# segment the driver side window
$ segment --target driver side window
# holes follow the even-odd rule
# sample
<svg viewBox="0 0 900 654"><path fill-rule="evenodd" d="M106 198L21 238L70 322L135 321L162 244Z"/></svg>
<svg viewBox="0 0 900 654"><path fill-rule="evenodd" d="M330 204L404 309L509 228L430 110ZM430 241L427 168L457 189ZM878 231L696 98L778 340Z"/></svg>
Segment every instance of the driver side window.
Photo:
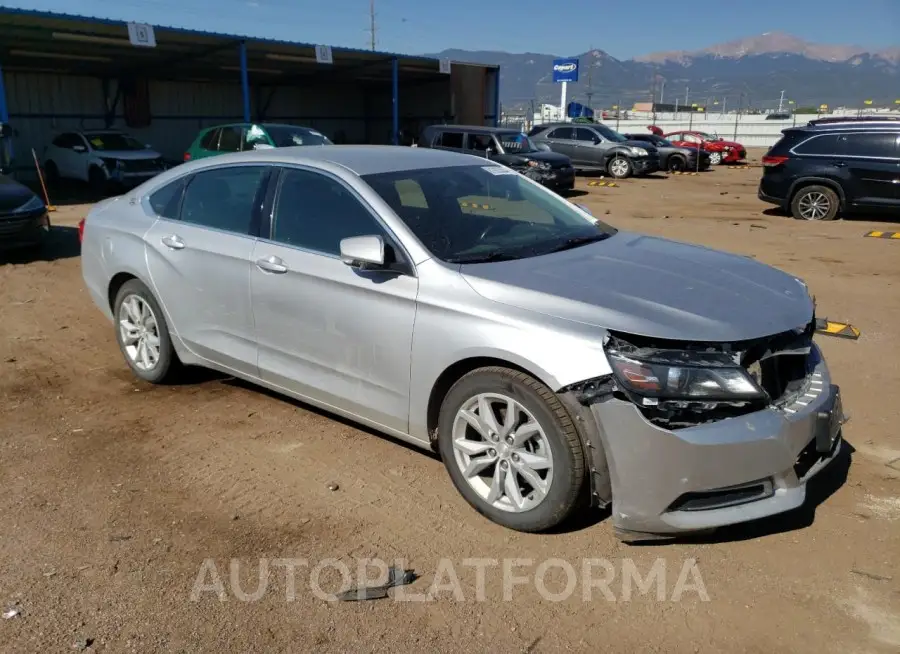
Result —
<svg viewBox="0 0 900 654"><path fill-rule="evenodd" d="M284 169L279 188L272 220L272 240L282 244L293 246L323 254L340 256L340 241L346 238L358 236L379 235L388 240L385 230L372 214L350 190L337 180L322 174L300 169Z"/></svg>
<svg viewBox="0 0 900 654"><path fill-rule="evenodd" d="M492 135L488 134L468 134L466 138L466 149L478 152L479 153L486 153L488 149L496 150Z"/></svg>

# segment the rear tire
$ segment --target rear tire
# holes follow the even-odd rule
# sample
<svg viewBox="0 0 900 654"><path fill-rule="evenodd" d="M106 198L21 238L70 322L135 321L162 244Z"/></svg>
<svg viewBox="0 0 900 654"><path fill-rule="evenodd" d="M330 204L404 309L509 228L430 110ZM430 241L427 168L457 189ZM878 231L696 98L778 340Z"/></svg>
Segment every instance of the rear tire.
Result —
<svg viewBox="0 0 900 654"><path fill-rule="evenodd" d="M172 381L181 370L181 364L173 347L163 312L149 289L140 280L132 279L125 283L117 292L113 307L117 341L126 362L136 376L149 383L160 384Z"/></svg>
<svg viewBox="0 0 900 654"><path fill-rule="evenodd" d="M711 166L714 166L723 164L724 160L721 152L711 152L709 161Z"/></svg>
<svg viewBox="0 0 900 654"><path fill-rule="evenodd" d="M837 218L840 208L840 202L837 193L827 186L811 185L802 188L795 193L790 205L791 213L795 219L814 221L831 221Z"/></svg>
<svg viewBox="0 0 900 654"><path fill-rule="evenodd" d="M607 163L607 171L610 176L617 179L625 179L629 177L633 174L633 167L631 162L627 157L615 156Z"/></svg>
<svg viewBox="0 0 900 654"><path fill-rule="evenodd" d="M525 532L540 532L556 526L568 518L578 506L585 481L585 460L583 448L572 419L555 394L543 384L525 373L502 367L485 367L468 373L455 383L444 398L439 415L438 448L452 481L465 500L482 515L507 528Z"/></svg>

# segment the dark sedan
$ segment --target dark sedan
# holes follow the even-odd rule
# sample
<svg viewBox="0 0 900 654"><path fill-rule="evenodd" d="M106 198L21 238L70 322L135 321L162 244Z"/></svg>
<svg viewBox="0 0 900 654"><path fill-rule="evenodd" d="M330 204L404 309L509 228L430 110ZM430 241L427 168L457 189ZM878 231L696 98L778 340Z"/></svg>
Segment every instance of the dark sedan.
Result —
<svg viewBox="0 0 900 654"><path fill-rule="evenodd" d="M708 152L699 151L700 156L699 167L697 162L698 149L677 146L663 137L653 134L641 134L626 134L627 138L633 141L641 141L655 146L659 153L660 169L672 172L691 171L706 171L710 166L710 156Z"/></svg>
<svg viewBox="0 0 900 654"><path fill-rule="evenodd" d="M0 250L7 250L40 246L49 231L50 223L46 205L43 200L27 187L4 175L0 175Z"/></svg>

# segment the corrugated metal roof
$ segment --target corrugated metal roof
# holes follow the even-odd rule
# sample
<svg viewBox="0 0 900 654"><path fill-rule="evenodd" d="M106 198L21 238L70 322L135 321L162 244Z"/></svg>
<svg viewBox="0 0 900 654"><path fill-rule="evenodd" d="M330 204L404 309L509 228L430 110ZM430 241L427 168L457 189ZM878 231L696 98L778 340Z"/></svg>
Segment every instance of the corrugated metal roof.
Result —
<svg viewBox="0 0 900 654"><path fill-rule="evenodd" d="M37 19L60 20L90 24L127 27L128 21L98 17L0 6L0 15L13 15L33 17ZM153 28L190 36L228 40L242 40L251 43L313 48L318 44L295 41L289 41L244 35L204 31L181 27L160 25ZM332 52L387 57L394 57L411 60L438 62L438 59L419 55L409 55L341 46L332 46ZM483 65L486 69L500 69L495 65ZM471 62L452 62L462 64Z"/></svg>

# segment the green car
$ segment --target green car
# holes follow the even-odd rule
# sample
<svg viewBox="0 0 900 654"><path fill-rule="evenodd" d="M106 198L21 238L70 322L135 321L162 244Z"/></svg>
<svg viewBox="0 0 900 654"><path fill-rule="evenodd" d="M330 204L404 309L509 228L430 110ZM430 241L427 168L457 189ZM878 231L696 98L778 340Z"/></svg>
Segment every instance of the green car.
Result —
<svg viewBox="0 0 900 654"><path fill-rule="evenodd" d="M332 145L332 141L319 132L308 127L271 123L236 123L205 128L200 132L184 155L184 161L199 159L224 153L277 147L312 146Z"/></svg>

